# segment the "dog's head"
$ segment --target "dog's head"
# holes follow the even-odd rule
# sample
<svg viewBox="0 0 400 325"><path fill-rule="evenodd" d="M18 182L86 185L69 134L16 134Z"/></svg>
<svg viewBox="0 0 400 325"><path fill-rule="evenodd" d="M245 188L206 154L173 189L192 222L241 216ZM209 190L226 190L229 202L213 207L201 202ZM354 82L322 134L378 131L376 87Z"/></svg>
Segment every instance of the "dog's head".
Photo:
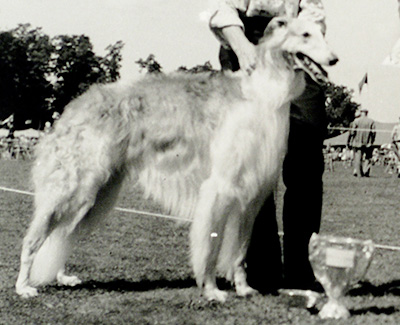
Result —
<svg viewBox="0 0 400 325"><path fill-rule="evenodd" d="M331 66L337 63L338 59L336 55L331 51L325 40L319 25L309 20L298 18L293 19L284 17L277 17L272 20L266 29L262 41L268 49L281 52L287 63L295 69L301 69L311 76L317 83L328 82L326 71L321 66Z"/></svg>

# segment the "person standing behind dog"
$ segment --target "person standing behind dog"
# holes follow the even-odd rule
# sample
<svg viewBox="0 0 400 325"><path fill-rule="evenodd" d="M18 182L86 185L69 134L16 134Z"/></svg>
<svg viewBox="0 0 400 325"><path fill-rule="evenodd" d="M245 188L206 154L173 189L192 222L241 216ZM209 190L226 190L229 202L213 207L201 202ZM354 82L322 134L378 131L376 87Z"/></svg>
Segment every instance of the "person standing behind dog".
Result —
<svg viewBox="0 0 400 325"><path fill-rule="evenodd" d="M323 143L326 133L327 123L324 91L310 77L306 75L306 89L303 95L292 103L288 148L283 167L283 180L286 187L283 211L283 266L276 216L276 209L273 195L267 198L256 219L246 259L247 280L250 286L263 293L273 292L282 287L305 289L312 289L315 284L315 278L308 257L308 244L312 233L319 232L321 219L322 201L322 176L324 168ZM210 27L221 43L219 57L222 70L243 70L250 74L256 67L256 54L255 47L269 22L276 16L304 17L319 24L323 33L325 33L325 18L324 9L320 0L214 0L215 7L210 18Z"/></svg>
<svg viewBox="0 0 400 325"><path fill-rule="evenodd" d="M357 177L369 177L370 173L373 148L372 147L375 141L376 132L375 131L375 121L368 117L368 110L364 109L361 109L360 112L361 115L353 121L349 135L348 140L348 146L352 148L355 152L354 161L354 168L353 175Z"/></svg>

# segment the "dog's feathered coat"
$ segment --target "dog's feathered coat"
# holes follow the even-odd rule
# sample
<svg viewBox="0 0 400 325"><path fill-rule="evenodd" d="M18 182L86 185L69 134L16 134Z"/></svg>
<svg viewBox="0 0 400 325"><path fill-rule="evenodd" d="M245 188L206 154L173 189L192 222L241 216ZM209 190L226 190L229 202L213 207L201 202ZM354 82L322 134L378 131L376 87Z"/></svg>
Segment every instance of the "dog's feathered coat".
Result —
<svg viewBox="0 0 400 325"><path fill-rule="evenodd" d="M21 257L21 268L16 287L18 293L25 297L37 295L36 286L57 279L61 284L74 285L81 281L77 278L64 275L64 267L69 248L76 237L94 227L112 208L126 173L130 172L144 188L146 195L151 196L163 204L167 211L193 220L190 236L192 264L196 280L208 299L225 300L226 294L218 289L215 282L217 269L234 281L238 295L246 295L255 291L247 285L243 264L255 216L262 202L275 186L286 147L289 118L289 102L304 91L304 79L302 73L296 73L292 67L297 53L308 55L313 51L321 56L316 59L324 65L333 57L316 26L301 20L291 22L281 19L271 23L265 38L257 48L260 58L257 68L250 77L240 73L224 75L176 75L147 77L131 86L122 87L118 84L92 87L89 91L69 104L53 131L41 141L37 149L37 159L33 172L35 191L35 214L24 241ZM304 46L303 35L299 34L300 26L316 39L317 48Z"/></svg>

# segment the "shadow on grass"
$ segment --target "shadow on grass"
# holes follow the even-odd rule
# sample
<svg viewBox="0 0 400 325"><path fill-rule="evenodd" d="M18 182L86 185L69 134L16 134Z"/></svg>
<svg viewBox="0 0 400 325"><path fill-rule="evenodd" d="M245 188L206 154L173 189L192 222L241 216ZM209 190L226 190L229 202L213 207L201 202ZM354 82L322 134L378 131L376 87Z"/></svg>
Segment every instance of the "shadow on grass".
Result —
<svg viewBox="0 0 400 325"><path fill-rule="evenodd" d="M367 307L358 309L351 309L349 310L351 315L353 316L362 315L369 313L375 314L378 315L390 315L399 312L400 310L399 308L392 306L387 307L383 307L369 306L371 307ZM321 311L320 310L314 307L313 308L309 308L308 311L311 315L317 315Z"/></svg>
<svg viewBox="0 0 400 325"><path fill-rule="evenodd" d="M135 282L122 279L116 279L109 281L105 282L93 280L88 281L81 284L73 287L69 287L63 286L61 287L57 286L57 289L70 291L83 290L94 291L101 290L111 292L141 292L164 288L173 289L181 289L190 288L196 286L196 283L194 279L188 277L184 279L168 280L164 279L154 280L143 280Z"/></svg>
<svg viewBox="0 0 400 325"><path fill-rule="evenodd" d="M375 297L380 297L388 294L398 296L400 296L400 280L393 280L393 281L386 283L378 285L374 285L369 282L360 282L358 287L350 290L349 293L350 296L360 296L371 295Z"/></svg>
<svg viewBox="0 0 400 325"><path fill-rule="evenodd" d="M131 281L123 279L116 279L105 282L102 281L92 280L87 281L73 287L56 285L47 286L48 290L53 291L53 290L60 291L74 291L85 290L93 292L95 291L118 292L144 292L159 289L180 289L197 288L196 281L190 277L180 279L161 279L151 280ZM217 278L217 286L222 290L228 290L232 289L232 284L226 280L221 278Z"/></svg>
<svg viewBox="0 0 400 325"><path fill-rule="evenodd" d="M378 315L390 315L396 313L400 311L399 308L393 306L385 307L379 307L374 306L370 307L350 310L351 315L355 316L356 315L363 315L369 313L375 314Z"/></svg>
<svg viewBox="0 0 400 325"><path fill-rule="evenodd" d="M358 287L353 289L349 291L349 296L362 296L371 295L374 297L381 297L387 295L400 296L400 280L394 280L387 283L382 284L378 285L374 285L369 282L360 282ZM380 315L389 315L400 312L400 308L397 306L389 306L383 307L372 306L364 308L350 310L352 315L363 315L369 313Z"/></svg>

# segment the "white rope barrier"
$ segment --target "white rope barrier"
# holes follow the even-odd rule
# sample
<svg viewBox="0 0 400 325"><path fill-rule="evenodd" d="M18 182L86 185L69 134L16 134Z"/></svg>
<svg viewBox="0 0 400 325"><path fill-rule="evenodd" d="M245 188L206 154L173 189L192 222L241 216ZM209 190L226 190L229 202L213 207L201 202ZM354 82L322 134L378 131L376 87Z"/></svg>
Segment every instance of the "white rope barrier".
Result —
<svg viewBox="0 0 400 325"><path fill-rule="evenodd" d="M168 219L174 220L191 222L192 220L190 219L173 216L155 213L154 213L143 211L138 210L134 209L130 209L117 207L114 209L122 212L139 214L141 215L150 216Z"/></svg>
<svg viewBox="0 0 400 325"><path fill-rule="evenodd" d="M34 194L34 193L26 191L25 191L14 189L3 187L0 186L0 190L4 191L11 192L19 194L29 195L33 196Z"/></svg>
<svg viewBox="0 0 400 325"><path fill-rule="evenodd" d="M190 219L167 215L149 212L133 209L124 208L116 207L115 210L122 212L142 215L168 219L183 221L191 222L192 220ZM19 190L0 186L0 190L2 191L20 194L32 196L34 195L34 193L27 191ZM400 247L396 246L384 245L378 244L374 244L375 248L392 251L400 251ZM279 232L279 236L283 236L283 232Z"/></svg>
<svg viewBox="0 0 400 325"><path fill-rule="evenodd" d="M157 217L167 219L192 222L191 221L191 219L184 218L173 216L155 213L149 212L133 209L123 208L119 207L115 207L114 209L121 212L129 213L133 213L141 215ZM0 190L8 192L32 196L35 194L33 192L18 190L0 186Z"/></svg>
<svg viewBox="0 0 400 325"><path fill-rule="evenodd" d="M394 251L400 251L400 247L395 246L383 245L378 244L374 244L375 247L379 249Z"/></svg>
<svg viewBox="0 0 400 325"><path fill-rule="evenodd" d="M334 130L349 131L353 130L351 127L328 127L329 130ZM393 132L391 130L375 129L374 132L381 133L389 133ZM355 128L357 129L353 129L355 130L360 131L371 131L371 129Z"/></svg>

